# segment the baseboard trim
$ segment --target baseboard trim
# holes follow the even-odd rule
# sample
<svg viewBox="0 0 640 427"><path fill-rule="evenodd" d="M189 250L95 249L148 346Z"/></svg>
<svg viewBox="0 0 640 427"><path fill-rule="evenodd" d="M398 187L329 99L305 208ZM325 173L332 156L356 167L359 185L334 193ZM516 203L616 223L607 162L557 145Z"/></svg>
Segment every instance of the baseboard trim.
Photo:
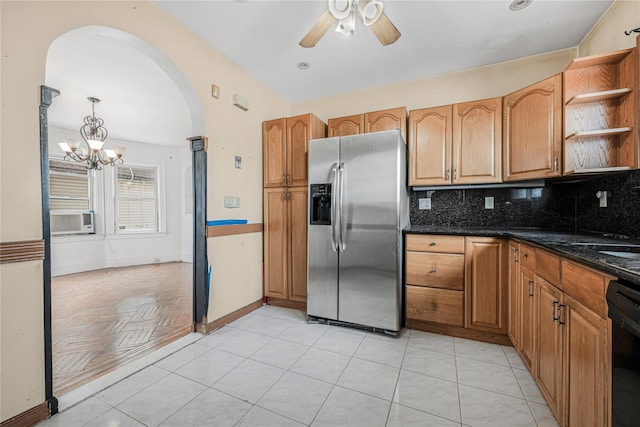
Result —
<svg viewBox="0 0 640 427"><path fill-rule="evenodd" d="M307 309L307 305L306 302L300 302L277 298L269 297L267 301L269 305L280 307L290 308L295 309L302 311L306 313Z"/></svg>
<svg viewBox="0 0 640 427"><path fill-rule="evenodd" d="M218 319L208 323L206 317L204 318L202 323L196 323L194 326L194 332L198 332L205 335L227 324L232 322L249 313L257 309L263 305L262 298L256 301L230 313Z"/></svg>
<svg viewBox="0 0 640 427"><path fill-rule="evenodd" d="M32 240L28 241L20 241L4 242L0 243L0 264L9 263L21 262L35 260L43 260L45 255L44 246L44 240Z"/></svg>
<svg viewBox="0 0 640 427"><path fill-rule="evenodd" d="M407 328L457 337L497 344L507 346L513 346L508 336L494 333L478 331L455 326L432 323L418 320L406 319L405 323Z"/></svg>
<svg viewBox="0 0 640 427"><path fill-rule="evenodd" d="M48 402L45 401L37 406L26 411L18 415L0 423L0 427L28 427L33 426L41 421L46 420L49 416L50 412Z"/></svg>

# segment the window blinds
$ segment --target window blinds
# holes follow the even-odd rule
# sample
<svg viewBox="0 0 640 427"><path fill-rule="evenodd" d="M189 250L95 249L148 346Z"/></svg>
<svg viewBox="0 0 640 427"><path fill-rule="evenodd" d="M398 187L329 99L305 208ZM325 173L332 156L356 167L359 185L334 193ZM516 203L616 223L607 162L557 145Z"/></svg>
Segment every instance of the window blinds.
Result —
<svg viewBox="0 0 640 427"><path fill-rule="evenodd" d="M118 166L117 171L117 201L116 205L117 227L118 231L158 231L158 204L157 167L132 167Z"/></svg>

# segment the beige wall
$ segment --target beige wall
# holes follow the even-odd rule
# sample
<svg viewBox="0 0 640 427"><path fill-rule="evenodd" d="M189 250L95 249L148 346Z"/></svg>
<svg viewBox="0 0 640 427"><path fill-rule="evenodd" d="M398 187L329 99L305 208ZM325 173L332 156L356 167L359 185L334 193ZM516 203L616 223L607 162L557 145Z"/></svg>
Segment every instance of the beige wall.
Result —
<svg viewBox="0 0 640 427"><path fill-rule="evenodd" d="M623 32L640 27L640 0L616 0L605 14L584 39L579 46L579 57L605 53L628 48L632 48L636 46L636 37L640 36L640 33L633 33L627 37Z"/></svg>
<svg viewBox="0 0 640 427"><path fill-rule="evenodd" d="M206 131L209 140L208 163L208 219L246 218L251 222L262 222L262 167L261 124L263 120L289 115L290 105L150 2L100 1L81 2L25 1L4 1L0 2L1 29L2 91L0 146L0 242L41 239L41 213L38 111L40 85L44 83L45 64L48 47L57 36L76 28L88 25L99 25L122 30L146 41L161 50L181 71L191 83L203 105ZM2 398L0 420L5 420L44 402L42 262L2 265L0 290L2 331L0 374L2 381ZM214 289L209 317L210 321L258 299L262 294L261 279L262 238L258 234L209 240L210 259L215 265L213 276ZM247 113L231 105L233 92L249 99L250 109ZM223 195L241 196L241 208L233 210L223 209ZM221 87L220 100L211 99L210 86L213 82ZM243 156L243 167L240 171L233 168L234 154Z"/></svg>
<svg viewBox="0 0 640 427"><path fill-rule="evenodd" d="M409 110L501 96L560 72L576 57L576 49L567 49L498 64L388 86L310 101L292 105L292 114L300 114L308 111L313 112L325 121L329 118L395 107L404 106Z"/></svg>

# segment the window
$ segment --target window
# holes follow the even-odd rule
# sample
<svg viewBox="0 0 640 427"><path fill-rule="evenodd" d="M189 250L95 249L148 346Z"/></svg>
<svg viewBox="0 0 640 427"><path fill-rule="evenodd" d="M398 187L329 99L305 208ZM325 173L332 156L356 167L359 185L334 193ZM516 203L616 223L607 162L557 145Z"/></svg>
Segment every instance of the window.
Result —
<svg viewBox="0 0 640 427"><path fill-rule="evenodd" d="M146 166L116 166L116 232L159 231L158 222L158 168Z"/></svg>
<svg viewBox="0 0 640 427"><path fill-rule="evenodd" d="M91 177L86 167L80 164L62 160L49 160L50 182L50 211L71 210L79 210L86 211L92 209L91 200Z"/></svg>

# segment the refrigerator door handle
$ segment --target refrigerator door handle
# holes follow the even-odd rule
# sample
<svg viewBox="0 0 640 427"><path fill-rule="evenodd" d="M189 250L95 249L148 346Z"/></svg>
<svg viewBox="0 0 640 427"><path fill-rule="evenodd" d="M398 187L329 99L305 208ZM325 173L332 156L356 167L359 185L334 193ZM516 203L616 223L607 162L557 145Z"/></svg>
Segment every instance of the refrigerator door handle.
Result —
<svg viewBox="0 0 640 427"><path fill-rule="evenodd" d="M333 252L338 252L338 243L336 238L337 234L336 228L337 224L337 205L338 171L338 163L336 162L331 166L332 180L331 205L331 244Z"/></svg>
<svg viewBox="0 0 640 427"><path fill-rule="evenodd" d="M346 244L345 240L346 236L346 221L344 215L343 209L344 189L344 176L345 172L344 163L341 163L339 167L339 191L338 200L339 222L339 236L338 240L339 250L342 253L344 253L346 249Z"/></svg>

